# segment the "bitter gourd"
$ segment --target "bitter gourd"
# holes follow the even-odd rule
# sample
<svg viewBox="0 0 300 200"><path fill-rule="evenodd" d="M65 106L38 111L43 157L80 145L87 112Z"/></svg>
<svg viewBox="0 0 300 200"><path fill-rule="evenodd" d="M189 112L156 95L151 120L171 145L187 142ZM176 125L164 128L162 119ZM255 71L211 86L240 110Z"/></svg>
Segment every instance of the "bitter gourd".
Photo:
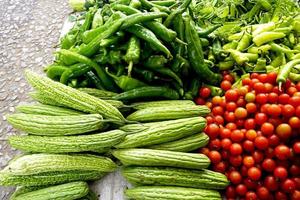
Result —
<svg viewBox="0 0 300 200"><path fill-rule="evenodd" d="M127 189L125 193L126 195L129 199L140 200L221 200L221 196L219 192L215 190L200 189L190 188L179 187L163 186L143 186L134 188L130 189Z"/></svg>
<svg viewBox="0 0 300 200"><path fill-rule="evenodd" d="M78 88L78 90L86 93L99 98L104 99L110 99L118 94L110 91L108 91L92 88Z"/></svg>
<svg viewBox="0 0 300 200"><path fill-rule="evenodd" d="M209 137L204 133L199 133L197 134L183 138L178 140L160 144L156 145L150 146L147 148L154 149L165 150L181 152L189 152L195 150L199 148L207 145L209 141Z"/></svg>
<svg viewBox="0 0 300 200"><path fill-rule="evenodd" d="M124 131L118 130L114 130L106 132L88 135L72 136L62 136L56 137L36 136L32 135L24 136L13 136L9 137L9 142L12 147L28 152L51 153L56 153L79 152L83 152L88 151L102 153L107 151L113 146L121 142L125 138L126 134Z"/></svg>
<svg viewBox="0 0 300 200"><path fill-rule="evenodd" d="M209 114L210 113L210 109L206 106L186 105L181 106L179 105L172 105L174 106L153 107L145 108L137 111L131 114L127 117L127 120L134 121L146 122L155 121L159 121L177 119L188 118L200 116L205 116Z"/></svg>
<svg viewBox="0 0 300 200"><path fill-rule="evenodd" d="M13 199L18 200L59 200L63 199L64 200L74 200L82 197L88 194L89 189L87 184L86 182L78 181L79 182L74 182L62 184L60 185L52 186L37 190L18 195Z"/></svg>
<svg viewBox="0 0 300 200"><path fill-rule="evenodd" d="M8 122L12 124L16 128L26 132L30 134L39 135L53 136L68 135L74 135L103 129L107 126L100 114L95 114L76 115L68 116L50 116L44 115L24 114L20 113L18 114L13 114L8 117Z"/></svg>
<svg viewBox="0 0 300 200"><path fill-rule="evenodd" d="M30 105L20 105L16 107L16 110L23 113L28 114L36 114L43 115L60 116L77 115L81 115L84 114L84 113L70 109L56 106L40 104L34 104Z"/></svg>
<svg viewBox="0 0 300 200"><path fill-rule="evenodd" d="M141 109L157 107L172 106L188 106L188 105L192 106L196 104L193 101L189 100L161 100L159 101L155 101L143 102L139 102L131 104L131 106L135 109L139 110Z"/></svg>
<svg viewBox="0 0 300 200"><path fill-rule="evenodd" d="M206 125L206 120L202 117L194 117L192 118L186 118L182 119L165 121L161 122L157 122L155 126L150 128L146 130L142 130L136 133L130 134L125 137L124 141L115 146L118 148L126 148L141 147L153 145L172 141L195 134L203 130Z"/></svg>
<svg viewBox="0 0 300 200"><path fill-rule="evenodd" d="M117 166L112 160L106 157L92 155L86 154L83 155L79 154L72 154L68 155L60 154L46 154L43 153L39 154L24 155L9 162L8 166L7 166L1 171L4 172L11 173L17 175L29 175L42 173L49 172L63 172L76 170L89 171L110 172L114 171Z"/></svg>
<svg viewBox="0 0 300 200"><path fill-rule="evenodd" d="M62 104L54 98L55 99L51 98L47 97L47 96L40 92L34 91L36 92L30 92L29 95L31 98L37 101L42 104L55 106L64 107L64 105Z"/></svg>
<svg viewBox="0 0 300 200"><path fill-rule="evenodd" d="M162 150L144 149L118 149L120 150L115 150L111 153L125 165L130 166L134 165L139 166L164 166L184 168L193 169L201 169L209 167L210 162L209 158L203 154L195 153L188 153L169 151Z"/></svg>
<svg viewBox="0 0 300 200"><path fill-rule="evenodd" d="M110 104L98 98L88 94L67 86L58 82L56 82L46 77L40 76L32 71L26 70L25 73L27 79L30 84L36 89L49 97L53 96L52 97L56 99L59 99L59 103L67 107L77 110L89 113L97 113L101 114L104 118L111 119L115 120L117 124L118 123L122 124L126 121L124 117L117 108L114 107Z"/></svg>
<svg viewBox="0 0 300 200"><path fill-rule="evenodd" d="M125 167L122 172L123 176L131 183L137 185L153 185L174 186L178 186L195 188L210 189L224 189L228 186L229 182L226 177L226 176L220 173L209 170L204 169L200 170L189 170L176 168L164 167L159 168L157 167Z"/></svg>

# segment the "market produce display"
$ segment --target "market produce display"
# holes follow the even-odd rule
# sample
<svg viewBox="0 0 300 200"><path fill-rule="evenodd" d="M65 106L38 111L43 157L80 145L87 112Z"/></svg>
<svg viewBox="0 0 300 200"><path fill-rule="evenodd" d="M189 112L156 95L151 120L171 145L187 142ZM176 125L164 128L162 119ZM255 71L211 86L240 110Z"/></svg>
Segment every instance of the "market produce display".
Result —
<svg viewBox="0 0 300 200"><path fill-rule="evenodd" d="M259 199L300 200L300 139L300 7L298 2L291 0L213 0L185 0L181 1L171 0L70 0L69 4L76 13L71 14L72 28L61 37L53 62L44 68L45 77L26 69L25 75L28 82L35 90L29 94L37 103L17 106L17 112L7 117L9 123L24 134L11 136L7 139L11 146L25 153L13 159L0 173L0 186L18 186L11 199L98 199L97 195L90 191L87 182L100 179L108 173L121 169L122 175L133 186L123 191L128 199L145 200L190 200L239 199L254 200Z"/></svg>

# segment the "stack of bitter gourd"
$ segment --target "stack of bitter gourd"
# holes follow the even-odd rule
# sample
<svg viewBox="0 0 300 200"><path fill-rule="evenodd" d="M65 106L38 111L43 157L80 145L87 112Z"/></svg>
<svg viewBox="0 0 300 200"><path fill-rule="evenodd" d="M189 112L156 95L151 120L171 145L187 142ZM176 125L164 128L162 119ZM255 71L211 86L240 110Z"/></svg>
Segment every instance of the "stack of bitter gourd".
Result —
<svg viewBox="0 0 300 200"><path fill-rule="evenodd" d="M77 90L26 70L27 81L37 90L31 96L41 104L25 105L17 106L18 113L8 116L8 121L16 128L28 134L24 135L11 136L8 141L14 148L24 151L25 155L13 159L0 173L0 186L19 186L11 199L58 199L93 199L97 198L88 188L85 182L102 178L105 174L116 170L117 166L111 159L111 154L126 166L123 170L123 175L132 183L146 186L129 189L126 193L129 198L136 199L184 199L189 196L198 196L194 199L220 199L219 193L213 189L223 189L229 183L224 175L204 169L208 167L210 162L206 156L198 153L186 153L207 145L209 137L202 132L206 125L206 121L203 117L210 113L210 109L205 106L197 106L190 100L181 100L140 102L125 106L121 101L109 100L114 94L105 91L89 89ZM58 196L48 195L53 192ZM104 100L97 97L102 95ZM95 96L89 95L92 91ZM121 112L127 115L126 119Z"/></svg>

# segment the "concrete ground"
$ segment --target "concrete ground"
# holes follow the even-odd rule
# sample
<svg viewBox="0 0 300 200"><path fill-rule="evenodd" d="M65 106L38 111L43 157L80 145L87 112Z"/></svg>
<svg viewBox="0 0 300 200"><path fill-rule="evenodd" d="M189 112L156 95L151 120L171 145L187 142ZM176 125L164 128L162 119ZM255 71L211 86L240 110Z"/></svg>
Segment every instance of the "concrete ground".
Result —
<svg viewBox="0 0 300 200"><path fill-rule="evenodd" d="M0 169L2 169L13 156L19 152L11 148L5 140L9 135L18 134L6 121L6 116L15 111L15 106L22 102L22 103L31 101L27 94L31 89L24 78L24 69L30 69L42 73L42 68L53 60L53 53L55 45L57 45L60 33L63 23L67 16L71 11L68 7L67 0L1 0L0 3ZM107 176L104 180L92 184L92 188L99 194L101 200L123 200L123 189L126 185L125 181L120 176L118 172ZM14 189L0 186L0 199L3 200L9 199L9 195Z"/></svg>

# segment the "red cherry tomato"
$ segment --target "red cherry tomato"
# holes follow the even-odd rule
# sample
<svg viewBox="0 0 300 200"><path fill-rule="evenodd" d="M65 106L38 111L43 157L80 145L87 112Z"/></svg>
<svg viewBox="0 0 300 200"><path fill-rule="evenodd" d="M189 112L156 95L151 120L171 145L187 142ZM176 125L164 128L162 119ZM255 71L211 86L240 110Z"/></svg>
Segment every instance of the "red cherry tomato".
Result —
<svg viewBox="0 0 300 200"><path fill-rule="evenodd" d="M238 100L236 102L237 106L240 107L245 107L245 106L247 102L244 97L242 97L238 98Z"/></svg>
<svg viewBox="0 0 300 200"><path fill-rule="evenodd" d="M221 145L224 150L230 150L230 147L232 143L230 139L226 138L225 138L221 140Z"/></svg>
<svg viewBox="0 0 300 200"><path fill-rule="evenodd" d="M288 118L294 116L295 112L295 108L291 105L289 104L287 104L283 106L282 113L283 116Z"/></svg>
<svg viewBox="0 0 300 200"><path fill-rule="evenodd" d="M281 191L277 191L275 194L275 199L278 200L288 200L288 199L287 195L283 192Z"/></svg>
<svg viewBox="0 0 300 200"><path fill-rule="evenodd" d="M221 147L221 141L218 139L212 139L214 140L210 140L209 144L209 148L212 150L219 150Z"/></svg>
<svg viewBox="0 0 300 200"><path fill-rule="evenodd" d="M230 102L231 101L237 101L238 97L239 96L237 91L232 89L229 90L225 92L225 97L226 101Z"/></svg>
<svg viewBox="0 0 300 200"><path fill-rule="evenodd" d="M225 127L231 130L232 131L237 129L237 128L236 124L235 124L231 122L229 123L227 123Z"/></svg>
<svg viewBox="0 0 300 200"><path fill-rule="evenodd" d="M238 119L242 119L247 117L247 110L244 108L240 107L236 109L234 113L236 118Z"/></svg>
<svg viewBox="0 0 300 200"><path fill-rule="evenodd" d="M268 96L268 102L271 103L277 103L278 99L278 94L277 94L273 92L271 92Z"/></svg>
<svg viewBox="0 0 300 200"><path fill-rule="evenodd" d="M199 97L198 97L195 99L195 103L198 105L205 105L206 102L203 98Z"/></svg>
<svg viewBox="0 0 300 200"><path fill-rule="evenodd" d="M248 113L255 113L257 110L256 104L255 104L251 102L246 104L246 109Z"/></svg>
<svg viewBox="0 0 300 200"><path fill-rule="evenodd" d="M248 152L253 152L255 148L254 146L254 142L253 142L249 140L245 140L243 143L243 149Z"/></svg>
<svg viewBox="0 0 300 200"><path fill-rule="evenodd" d="M288 93L291 97L292 96L297 92L297 88L295 87L289 87L287 90L287 95Z"/></svg>
<svg viewBox="0 0 300 200"><path fill-rule="evenodd" d="M228 102L226 105L226 110L230 112L236 111L234 110L238 107L237 106L235 102Z"/></svg>
<svg viewBox="0 0 300 200"><path fill-rule="evenodd" d="M280 160L288 160L286 159L290 158L291 154L290 148L285 145L278 145L275 149L275 153L276 157Z"/></svg>
<svg viewBox="0 0 300 200"><path fill-rule="evenodd" d="M212 150L214 151L210 151L208 155L209 158L213 164L216 164L220 162L221 160L221 155L218 151Z"/></svg>
<svg viewBox="0 0 300 200"><path fill-rule="evenodd" d="M281 180L285 180L287 178L288 174L287 170L283 167L279 166L280 167L276 167L273 172L275 178L277 178Z"/></svg>
<svg viewBox="0 0 300 200"><path fill-rule="evenodd" d="M289 124L293 130L294 129L300 128L300 121L299 117L293 116L295 117L291 117L289 120Z"/></svg>
<svg viewBox="0 0 300 200"><path fill-rule="evenodd" d="M265 83L268 81L268 75L266 74L259 74L258 78L260 82Z"/></svg>
<svg viewBox="0 0 300 200"><path fill-rule="evenodd" d="M254 119L253 118L249 118L245 120L244 125L245 129L250 130L251 129L255 129L256 125L256 123Z"/></svg>
<svg viewBox="0 0 300 200"><path fill-rule="evenodd" d="M295 190L292 194L291 199L294 200L300 200L300 191L299 190Z"/></svg>
<svg viewBox="0 0 300 200"><path fill-rule="evenodd" d="M213 115L216 115L214 116L219 115L223 115L224 113L224 109L220 106L216 106L212 108L212 111Z"/></svg>
<svg viewBox="0 0 300 200"><path fill-rule="evenodd" d="M244 133L242 131L238 130L233 130L231 134L231 140L234 142L241 142L244 138Z"/></svg>
<svg viewBox="0 0 300 200"><path fill-rule="evenodd" d="M234 112L227 112L226 110L225 115L226 116L224 116L226 121L229 122L234 122L235 120L235 116Z"/></svg>
<svg viewBox="0 0 300 200"><path fill-rule="evenodd" d="M251 156L245 156L243 159L243 165L247 167L248 168L253 167L255 163L255 161L253 157Z"/></svg>
<svg viewBox="0 0 300 200"><path fill-rule="evenodd" d="M290 96L287 94L280 94L278 98L278 103L283 104L287 104L289 102Z"/></svg>
<svg viewBox="0 0 300 200"><path fill-rule="evenodd" d="M289 104L290 104L295 107L299 106L300 104L300 97L296 96L294 96L289 99Z"/></svg>
<svg viewBox="0 0 300 200"><path fill-rule="evenodd" d="M274 160L270 158L266 158L262 163L262 167L265 171L269 172L273 172L274 168L275 170L276 164Z"/></svg>
<svg viewBox="0 0 300 200"><path fill-rule="evenodd" d="M218 137L220 128L219 127L217 124L211 123L213 124L209 124L206 128L205 131L208 136L212 139L216 138Z"/></svg>
<svg viewBox="0 0 300 200"><path fill-rule="evenodd" d="M282 139L289 139L292 135L292 129L290 125L285 123L283 123L279 125L276 128L276 134Z"/></svg>
<svg viewBox="0 0 300 200"><path fill-rule="evenodd" d="M271 176L267 176L266 178L265 176L264 182L264 186L270 191L275 191L279 188L279 184L276 180L275 177Z"/></svg>
<svg viewBox="0 0 300 200"><path fill-rule="evenodd" d="M277 147L275 146L279 145L280 141L280 138L276 135L274 134L272 135L268 138L269 142L269 146L272 147Z"/></svg>
<svg viewBox="0 0 300 200"><path fill-rule="evenodd" d="M300 118L300 106L297 106L296 108L295 115Z"/></svg>
<svg viewBox="0 0 300 200"><path fill-rule="evenodd" d="M237 143L233 143L230 147L230 151L231 155L241 155L243 150L242 151L242 146L241 145Z"/></svg>
<svg viewBox="0 0 300 200"><path fill-rule="evenodd" d="M241 165L242 163L242 156L240 155L236 156L231 156L229 157L229 161L232 166L237 167Z"/></svg>
<svg viewBox="0 0 300 200"><path fill-rule="evenodd" d="M267 108L267 110L269 115L274 117L278 117L281 113L281 110L280 106L276 105L278 104L273 104L271 105Z"/></svg>
<svg viewBox="0 0 300 200"><path fill-rule="evenodd" d="M220 105L222 101L222 97L218 96L214 96L212 99L212 104L216 106L216 105Z"/></svg>
<svg viewBox="0 0 300 200"><path fill-rule="evenodd" d="M227 74L223 76L223 80L226 80L230 82L231 83L235 82L234 81L234 77L232 75L228 74Z"/></svg>
<svg viewBox="0 0 300 200"><path fill-rule="evenodd" d="M213 118L215 118L215 122L219 125L224 125L224 119L221 115L217 115Z"/></svg>
<svg viewBox="0 0 300 200"><path fill-rule="evenodd" d="M220 131L220 137L223 138L230 138L231 134L231 130L227 128L221 128Z"/></svg>
<svg viewBox="0 0 300 200"><path fill-rule="evenodd" d="M267 82L271 84L275 84L276 83L277 73L273 72L271 72L267 74Z"/></svg>
<svg viewBox="0 0 300 200"><path fill-rule="evenodd" d="M244 184L240 184L236 186L236 193L240 196L244 196L247 192L247 188Z"/></svg>
<svg viewBox="0 0 300 200"><path fill-rule="evenodd" d="M298 177L297 176L299 177L300 173L300 166L294 164L292 165L291 165L289 169L289 173L294 177Z"/></svg>
<svg viewBox="0 0 300 200"><path fill-rule="evenodd" d="M295 191L296 187L296 186L295 182L291 179L286 179L281 185L282 190L286 192L291 194Z"/></svg>
<svg viewBox="0 0 300 200"><path fill-rule="evenodd" d="M254 140L257 136L257 134L255 130L251 129L249 131L248 129L245 136L248 140L253 141L254 141Z"/></svg>
<svg viewBox="0 0 300 200"><path fill-rule="evenodd" d="M205 98L205 99L209 97L211 94L211 89L207 87L202 87L199 92L200 97Z"/></svg>
<svg viewBox="0 0 300 200"><path fill-rule="evenodd" d="M261 125L265 122L267 121L267 115L263 113L257 113L255 116L255 120L256 124Z"/></svg>
<svg viewBox="0 0 300 200"><path fill-rule="evenodd" d="M263 83L259 82L257 84L256 82L253 86L253 88L257 94L260 93L264 93L265 91L265 87Z"/></svg>
<svg viewBox="0 0 300 200"><path fill-rule="evenodd" d="M270 93L273 92L274 88L274 86L272 84L268 83L264 83L265 91L266 93Z"/></svg>
<svg viewBox="0 0 300 200"><path fill-rule="evenodd" d="M261 127L262 134L266 136L269 136L273 134L275 128L274 127L271 123L267 122L266 122L262 124Z"/></svg>
<svg viewBox="0 0 300 200"><path fill-rule="evenodd" d="M256 192L257 195L259 199L264 200L268 200L270 195L270 194L267 188L265 187L259 187Z"/></svg>
<svg viewBox="0 0 300 200"><path fill-rule="evenodd" d="M248 177L252 180L256 181L260 179L261 175L261 173L260 169L259 169L256 167L252 167L248 169Z"/></svg>
<svg viewBox="0 0 300 200"><path fill-rule="evenodd" d="M227 199L231 198L235 199L236 197L235 187L232 186L228 186L226 189L226 197Z"/></svg>
<svg viewBox="0 0 300 200"><path fill-rule="evenodd" d="M222 90L227 91L227 90L231 89L232 85L232 83L231 82L227 80L223 80L220 85Z"/></svg>
<svg viewBox="0 0 300 200"><path fill-rule="evenodd" d="M244 86L243 86L239 88L238 89L238 94L241 96L245 96L248 92L249 91L248 87Z"/></svg>
<svg viewBox="0 0 300 200"><path fill-rule="evenodd" d="M254 79L259 77L259 74L257 73L252 73L250 76L251 79Z"/></svg>
<svg viewBox="0 0 300 200"><path fill-rule="evenodd" d="M237 184L241 183L242 179L242 178L241 174L237 171L234 171L230 172L228 179L230 180L230 182L237 185Z"/></svg>
<svg viewBox="0 0 300 200"><path fill-rule="evenodd" d="M244 179L243 182L249 190L251 190L256 189L258 185L257 182L258 181L254 181L252 180L248 177ZM246 175L247 177L247 174Z"/></svg>
<svg viewBox="0 0 300 200"><path fill-rule="evenodd" d="M263 161L264 157L263 153L259 151L254 151L252 155L252 156L257 164L258 163L259 163Z"/></svg>
<svg viewBox="0 0 300 200"><path fill-rule="evenodd" d="M257 94L255 99L256 103L260 104L261 105L265 104L265 102L266 104L268 100L268 96L266 94L260 93L262 94Z"/></svg>
<svg viewBox="0 0 300 200"><path fill-rule="evenodd" d="M293 146L293 152L297 154L300 154L300 142L295 142Z"/></svg>
<svg viewBox="0 0 300 200"><path fill-rule="evenodd" d="M264 150L268 148L269 144L268 139L266 137L262 136L257 136L259 137L256 137L254 141L255 145L255 147L261 150Z"/></svg>
<svg viewBox="0 0 300 200"><path fill-rule="evenodd" d="M214 166L213 170L217 172L224 173L226 171L226 167L227 167L225 163L226 162L219 162L218 164L214 165Z"/></svg>
<svg viewBox="0 0 300 200"><path fill-rule="evenodd" d="M207 124L210 124L215 122L214 118L213 117L209 115L209 116L206 117Z"/></svg>

